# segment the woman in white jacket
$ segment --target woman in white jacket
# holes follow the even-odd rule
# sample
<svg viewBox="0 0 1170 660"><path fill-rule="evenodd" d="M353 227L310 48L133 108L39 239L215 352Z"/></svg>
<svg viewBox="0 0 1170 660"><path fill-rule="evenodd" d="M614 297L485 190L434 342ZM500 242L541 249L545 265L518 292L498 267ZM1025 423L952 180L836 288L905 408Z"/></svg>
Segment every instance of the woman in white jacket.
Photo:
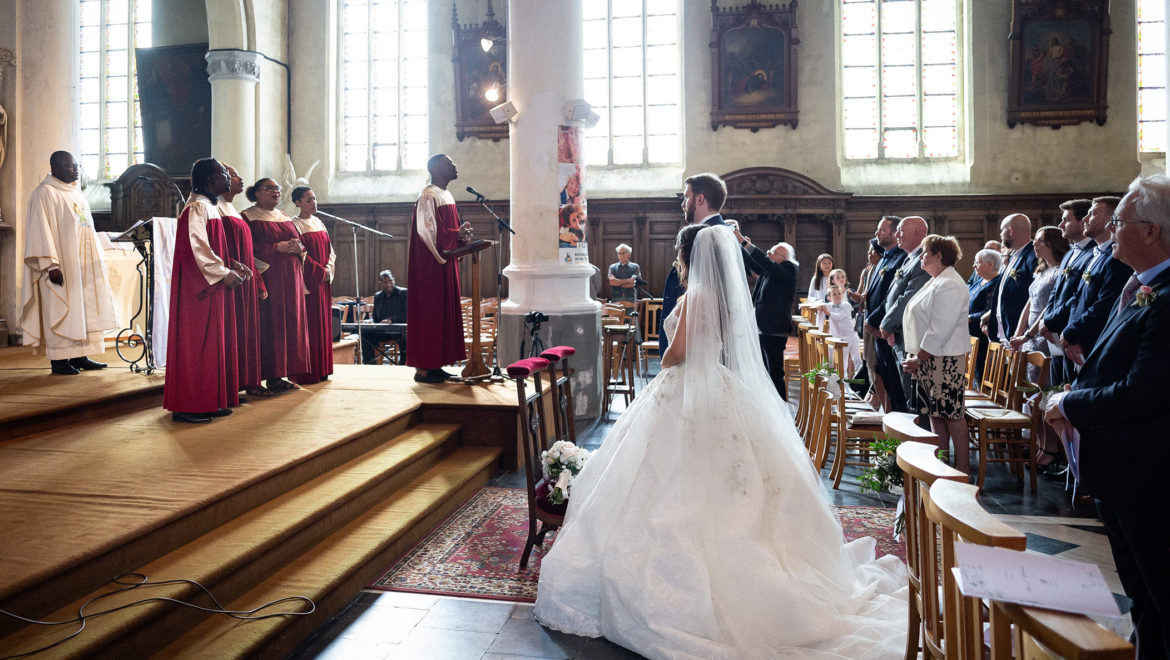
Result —
<svg viewBox="0 0 1170 660"><path fill-rule="evenodd" d="M962 256L958 241L953 237L930 234L923 240L922 267L932 278L908 303L902 320L907 357L902 366L916 381L920 412L929 416L933 432L939 436L939 448L950 452L952 439L956 468L969 473L969 441L964 415L963 395L966 385L965 366L970 347L967 317L969 297L965 281L955 270L954 265Z"/></svg>

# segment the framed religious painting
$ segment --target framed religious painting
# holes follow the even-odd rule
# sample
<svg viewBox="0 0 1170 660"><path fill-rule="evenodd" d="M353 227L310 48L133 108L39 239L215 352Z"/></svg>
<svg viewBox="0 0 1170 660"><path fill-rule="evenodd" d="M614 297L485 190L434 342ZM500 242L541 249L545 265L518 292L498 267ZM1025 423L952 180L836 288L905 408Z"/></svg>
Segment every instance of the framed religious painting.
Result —
<svg viewBox="0 0 1170 660"><path fill-rule="evenodd" d="M1055 127L1091 121L1104 126L1107 116L1108 47L1111 32L1108 0L1013 0L1013 17L1009 36L1010 60L1010 84L1007 120L1009 127L1025 123Z"/></svg>
<svg viewBox="0 0 1170 660"><path fill-rule="evenodd" d="M491 108L507 101L506 30L496 19L490 0L487 5L486 20L481 24L460 25L455 6L452 9L454 40L454 63L456 134L459 141L472 137L497 141L508 137L508 123L497 124L490 115Z"/></svg>
<svg viewBox="0 0 1170 660"><path fill-rule="evenodd" d="M719 8L717 0L712 0L711 5L713 24L710 45L712 52L712 99L711 126L714 131L721 126L757 130L784 124L796 127L798 119L797 90L797 33L795 17L796 0L792 0L786 5L764 5L754 0L743 6Z"/></svg>

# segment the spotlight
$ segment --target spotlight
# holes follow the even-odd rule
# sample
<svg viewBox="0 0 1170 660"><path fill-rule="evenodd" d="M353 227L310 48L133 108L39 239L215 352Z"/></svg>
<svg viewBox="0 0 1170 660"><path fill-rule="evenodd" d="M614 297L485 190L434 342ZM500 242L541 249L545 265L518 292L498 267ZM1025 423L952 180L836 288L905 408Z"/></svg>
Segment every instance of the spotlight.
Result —
<svg viewBox="0 0 1170 660"><path fill-rule="evenodd" d="M493 84L484 92L484 96L487 101L494 103L499 102L500 96L501 86L497 84Z"/></svg>
<svg viewBox="0 0 1170 660"><path fill-rule="evenodd" d="M572 99L563 104L563 110L564 118L568 121L579 121L586 120L591 112L591 105L583 99Z"/></svg>
<svg viewBox="0 0 1170 660"><path fill-rule="evenodd" d="M506 43L506 37L491 37L484 35L486 36L481 37L480 44L482 49L485 53L490 51L498 44Z"/></svg>
<svg viewBox="0 0 1170 660"><path fill-rule="evenodd" d="M507 101L490 109L490 114L493 120L498 124L502 124L510 122L514 124L514 119L518 113L518 109L511 101Z"/></svg>

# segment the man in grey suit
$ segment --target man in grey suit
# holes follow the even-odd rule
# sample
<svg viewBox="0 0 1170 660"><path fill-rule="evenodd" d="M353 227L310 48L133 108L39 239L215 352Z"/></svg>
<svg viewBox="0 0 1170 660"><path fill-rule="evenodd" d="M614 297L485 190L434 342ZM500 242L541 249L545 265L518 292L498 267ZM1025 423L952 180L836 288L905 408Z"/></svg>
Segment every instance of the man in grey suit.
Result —
<svg viewBox="0 0 1170 660"><path fill-rule="evenodd" d="M929 280L930 276L921 266L921 243L929 231L926 219L916 216L907 216L899 222L895 237L898 247L907 252L907 257L896 273L885 300L885 314L879 326L883 338L892 346L899 366L906 357L902 330L905 307L909 301ZM896 411L904 405L906 411L917 411L915 389L910 375L903 371L899 374L906 402L892 402Z"/></svg>

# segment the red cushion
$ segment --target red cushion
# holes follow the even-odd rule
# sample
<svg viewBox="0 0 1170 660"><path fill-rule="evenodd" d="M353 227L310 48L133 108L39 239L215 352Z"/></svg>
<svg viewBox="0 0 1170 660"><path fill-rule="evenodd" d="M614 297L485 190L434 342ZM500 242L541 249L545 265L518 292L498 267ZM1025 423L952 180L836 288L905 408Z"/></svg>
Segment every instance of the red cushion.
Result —
<svg viewBox="0 0 1170 660"><path fill-rule="evenodd" d="M525 378L535 371L540 371L546 369L550 362L544 358L536 357L525 359L515 362L507 367L507 371L508 375L514 378Z"/></svg>
<svg viewBox="0 0 1170 660"><path fill-rule="evenodd" d="M568 346L558 346L547 349L540 356L552 362L557 362L562 359L569 357L575 354L575 348Z"/></svg>
<svg viewBox="0 0 1170 660"><path fill-rule="evenodd" d="M568 499L560 504L554 504L549 500L550 486L543 478L536 484L536 503L538 508L547 513L559 516L564 516L568 505Z"/></svg>

